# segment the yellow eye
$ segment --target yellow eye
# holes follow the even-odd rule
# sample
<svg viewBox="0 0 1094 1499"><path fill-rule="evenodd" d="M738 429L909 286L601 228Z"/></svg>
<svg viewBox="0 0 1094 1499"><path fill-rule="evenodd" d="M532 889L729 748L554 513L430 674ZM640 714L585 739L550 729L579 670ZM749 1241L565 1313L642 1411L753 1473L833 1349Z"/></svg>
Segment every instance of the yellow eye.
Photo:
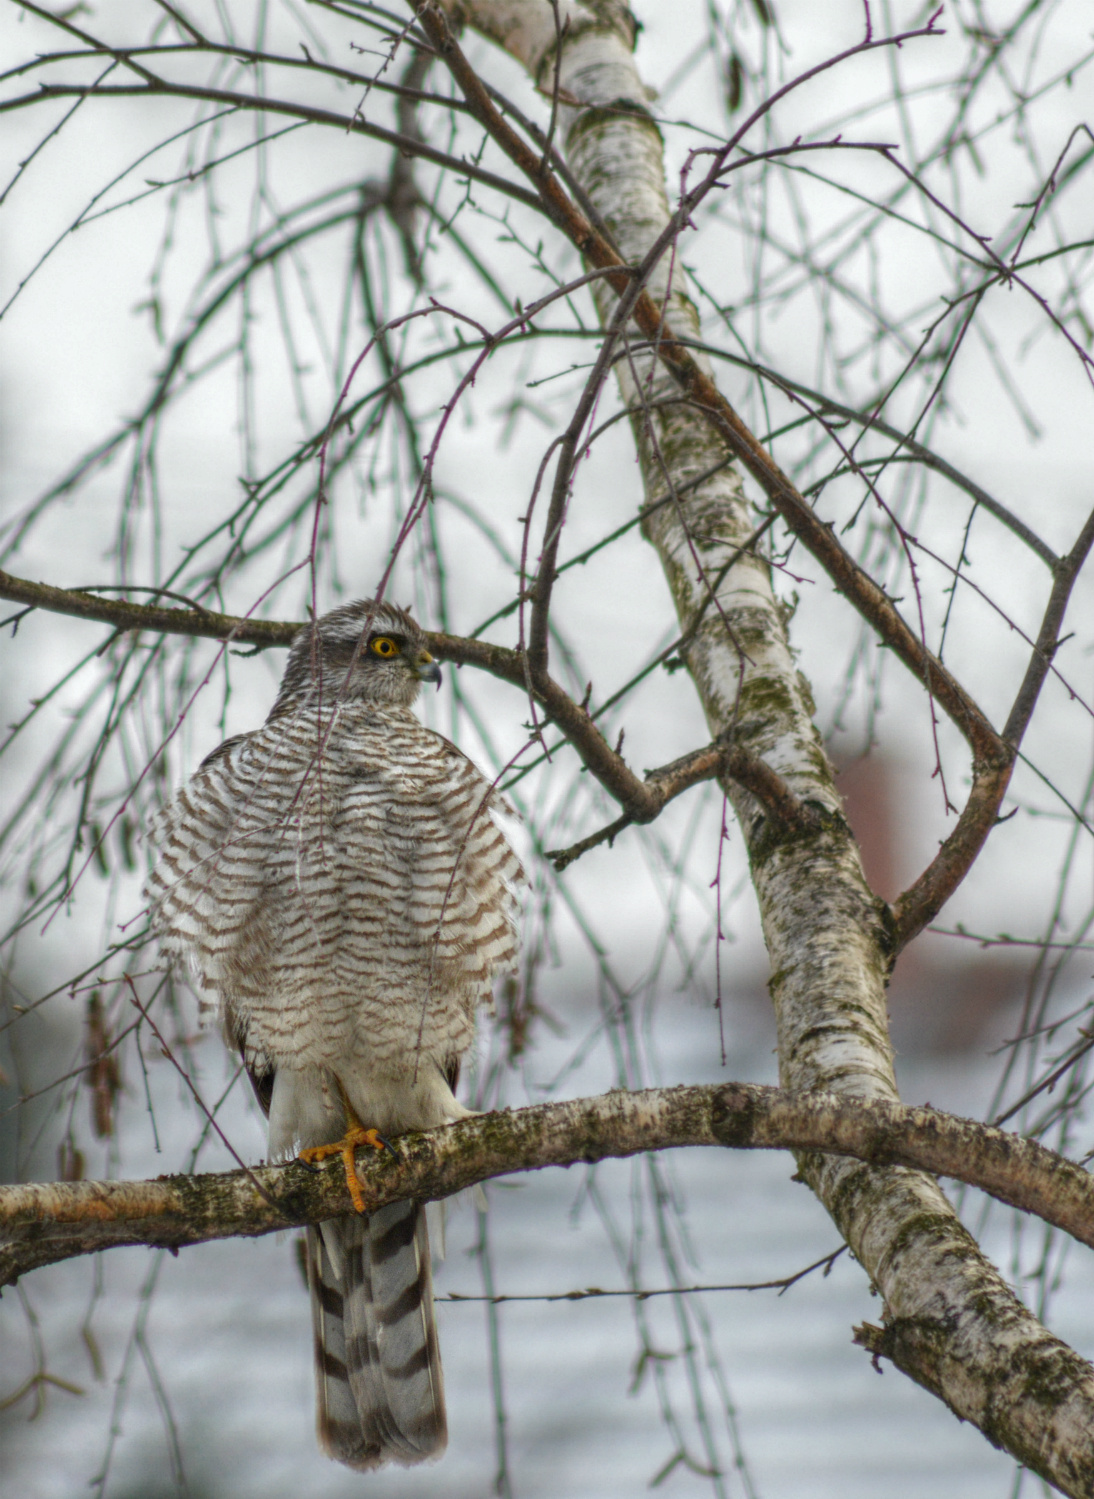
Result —
<svg viewBox="0 0 1094 1499"><path fill-rule="evenodd" d="M371 642L371 650L381 657L388 658L398 653L398 647L393 639L386 637L379 637Z"/></svg>

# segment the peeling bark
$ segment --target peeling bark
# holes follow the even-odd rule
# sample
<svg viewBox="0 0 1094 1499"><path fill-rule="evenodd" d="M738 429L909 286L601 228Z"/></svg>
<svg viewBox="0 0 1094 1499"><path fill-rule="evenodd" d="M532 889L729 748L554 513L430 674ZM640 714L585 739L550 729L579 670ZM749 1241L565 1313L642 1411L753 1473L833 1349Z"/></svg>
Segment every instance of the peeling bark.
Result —
<svg viewBox="0 0 1094 1499"><path fill-rule="evenodd" d="M763 562L739 551L755 527L737 470L727 467L686 491L680 488L728 457L727 445L706 414L682 403L665 404L678 390L645 341L616 367L622 398L631 412L647 497L675 487L679 502L648 512L643 529L661 559L685 639L686 660L714 737L726 734L775 770L798 798L826 814L818 832L782 829L738 782L724 781L746 839L770 960L783 1086L871 1099L897 1099L884 992L896 935L888 908L869 889L812 716L810 689L795 667L782 611ZM936 1182L918 1172L876 1169L806 1152L799 1167L882 1294L896 1363L999 1445L1070 1494L1089 1494L1094 1483L1090 1454L1094 1393L1089 1367L1055 1340L1020 1304L958 1223ZM628 264L639 264L670 219L661 143L633 57L633 28L628 12L614 0L559 4L566 30L557 63L562 141L571 168ZM453 13L511 52L547 94L554 87L556 36L553 8L540 0L466 0ZM670 335L698 341L697 311L671 280L671 256L664 255L647 283ZM616 294L603 281L591 287L604 325L612 318Z"/></svg>

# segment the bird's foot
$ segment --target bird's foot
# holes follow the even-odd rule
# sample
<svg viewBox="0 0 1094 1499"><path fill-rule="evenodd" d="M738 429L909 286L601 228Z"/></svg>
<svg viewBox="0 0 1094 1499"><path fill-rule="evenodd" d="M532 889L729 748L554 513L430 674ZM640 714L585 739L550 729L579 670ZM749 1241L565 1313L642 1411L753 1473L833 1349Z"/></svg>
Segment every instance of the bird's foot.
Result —
<svg viewBox="0 0 1094 1499"><path fill-rule="evenodd" d="M303 1149L298 1158L308 1166L337 1155L341 1156L345 1173L347 1186L356 1211L362 1215L366 1210L355 1165L355 1151L361 1146L367 1145L379 1151L388 1150L394 1155L398 1154L392 1145L373 1128L366 1128L354 1120L341 1140Z"/></svg>

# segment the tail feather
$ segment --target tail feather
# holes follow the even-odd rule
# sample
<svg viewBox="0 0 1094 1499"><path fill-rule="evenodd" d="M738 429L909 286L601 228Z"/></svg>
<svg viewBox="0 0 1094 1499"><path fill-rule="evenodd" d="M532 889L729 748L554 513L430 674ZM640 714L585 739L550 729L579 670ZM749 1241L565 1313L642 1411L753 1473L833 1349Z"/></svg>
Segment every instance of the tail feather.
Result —
<svg viewBox="0 0 1094 1499"><path fill-rule="evenodd" d="M369 1215L333 1219L308 1232L308 1260L316 1349L319 1439L327 1453L356 1469L371 1469L389 1460L408 1465L441 1454L447 1441L442 1372L434 1317L429 1244L425 1210L417 1203L399 1202Z"/></svg>
<svg viewBox="0 0 1094 1499"><path fill-rule="evenodd" d="M318 1230L309 1229L307 1236L307 1259L312 1300L317 1382L317 1426L321 1445L330 1456L353 1467L366 1469L377 1465L381 1459L377 1451L369 1451L364 1440L356 1402L350 1386L346 1362L344 1302L339 1283L333 1273L330 1259L324 1253L322 1238Z"/></svg>

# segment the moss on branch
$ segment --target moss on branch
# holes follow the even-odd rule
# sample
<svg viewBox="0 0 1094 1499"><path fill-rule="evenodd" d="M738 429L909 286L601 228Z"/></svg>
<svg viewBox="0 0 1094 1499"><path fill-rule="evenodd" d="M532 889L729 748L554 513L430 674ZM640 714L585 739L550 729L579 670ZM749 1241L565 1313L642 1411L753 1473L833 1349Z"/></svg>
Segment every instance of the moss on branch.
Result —
<svg viewBox="0 0 1094 1499"><path fill-rule="evenodd" d="M626 1092L481 1115L442 1129L399 1137L397 1158L365 1151L357 1166L366 1205L372 1209L400 1199L435 1200L496 1176L683 1146L807 1150L849 1156L870 1164L904 1164L961 1180L1040 1217L1094 1248L1094 1179L1081 1167L1029 1140L957 1116L891 1103L733 1083ZM316 1170L294 1161L220 1174L164 1176L151 1181L31 1183L0 1188L0 1285L41 1265L126 1243L176 1248L217 1238L258 1235L315 1222L352 1209L339 1164Z"/></svg>

